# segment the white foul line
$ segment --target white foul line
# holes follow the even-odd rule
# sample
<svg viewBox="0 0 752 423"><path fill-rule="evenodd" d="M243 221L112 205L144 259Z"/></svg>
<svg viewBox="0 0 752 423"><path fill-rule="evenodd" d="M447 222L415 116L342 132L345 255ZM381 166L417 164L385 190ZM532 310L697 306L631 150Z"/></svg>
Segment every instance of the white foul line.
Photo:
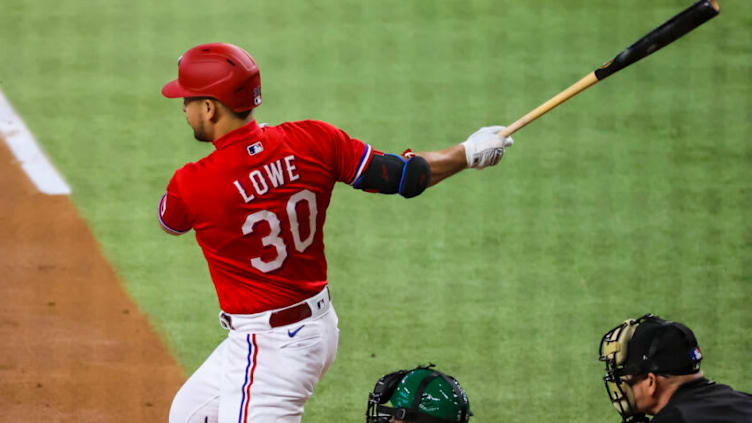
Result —
<svg viewBox="0 0 752 423"><path fill-rule="evenodd" d="M71 193L70 188L48 159L21 118L14 110L0 90L0 138L4 139L13 154L20 163L22 168L26 173L40 192L50 195L67 195Z"/></svg>

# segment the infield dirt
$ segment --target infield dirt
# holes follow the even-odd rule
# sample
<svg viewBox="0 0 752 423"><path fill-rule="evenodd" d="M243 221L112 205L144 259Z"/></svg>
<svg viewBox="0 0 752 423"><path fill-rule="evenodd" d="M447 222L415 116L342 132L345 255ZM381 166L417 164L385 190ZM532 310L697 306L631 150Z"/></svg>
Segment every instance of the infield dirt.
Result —
<svg viewBox="0 0 752 423"><path fill-rule="evenodd" d="M49 196L39 193L24 173L4 142L0 141L0 280L0 413L0 422L149 422L166 421L171 399L184 379L182 372L146 319L126 293L112 269L103 256L91 232L67 196Z"/></svg>

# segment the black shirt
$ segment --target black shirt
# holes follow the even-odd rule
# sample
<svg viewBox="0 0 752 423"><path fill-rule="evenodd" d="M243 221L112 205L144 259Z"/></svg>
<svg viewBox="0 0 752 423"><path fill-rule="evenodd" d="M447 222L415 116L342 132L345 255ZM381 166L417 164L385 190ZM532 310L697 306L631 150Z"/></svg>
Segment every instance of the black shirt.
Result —
<svg viewBox="0 0 752 423"><path fill-rule="evenodd" d="M708 422L719 423L752 423L752 395L734 390L727 385L719 384L704 378L700 378L682 385L673 394L665 407L658 412L651 421L651 423L704 423Z"/></svg>

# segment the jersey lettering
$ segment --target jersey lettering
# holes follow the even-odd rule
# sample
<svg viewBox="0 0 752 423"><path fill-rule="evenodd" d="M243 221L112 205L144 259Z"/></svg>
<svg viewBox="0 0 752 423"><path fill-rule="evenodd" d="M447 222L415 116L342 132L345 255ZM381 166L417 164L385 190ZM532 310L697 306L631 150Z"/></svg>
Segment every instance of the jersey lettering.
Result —
<svg viewBox="0 0 752 423"><path fill-rule="evenodd" d="M299 253L303 253L313 242L316 231L317 206L315 194L308 190L303 190L291 196L286 205L286 210L290 224L290 229L295 248ZM287 247L280 236L281 228L280 220L276 214L268 210L261 210L247 216L242 227L243 235L253 234L257 222L266 221L269 225L270 233L261 239L262 245L266 247L273 246L276 250L276 257L269 261L264 261L259 257L251 258L251 265L263 273L268 273L282 267L288 255ZM300 226L296 206L301 202L306 202L309 213L308 225L309 225L308 235L305 239L301 239Z"/></svg>
<svg viewBox="0 0 752 423"><path fill-rule="evenodd" d="M242 227L243 234L246 235L253 233L255 225L262 221L267 221L270 227L270 233L261 239L263 247L272 246L276 248L277 255L273 260L266 262L259 257L255 257L251 259L252 266L265 273L275 270L281 267L287 256L286 247L282 238L279 237L281 227L279 219L273 212L266 210L262 210L249 215L246 219Z"/></svg>
<svg viewBox="0 0 752 423"><path fill-rule="evenodd" d="M293 172L296 168L295 166L290 163L296 158L292 155L288 155L284 159L286 166L287 171L290 181L294 181L300 178L299 174L294 174Z"/></svg>
<svg viewBox="0 0 752 423"><path fill-rule="evenodd" d="M252 182L256 192L259 196L264 194L268 192L268 187L263 177L262 173L258 170L253 170L249 175L251 182Z"/></svg>
<svg viewBox="0 0 752 423"><path fill-rule="evenodd" d="M296 250L301 253L305 251L313 242L316 226L317 211L315 194L308 190L303 190L293 195L288 202L286 209L291 225L291 230ZM306 202L309 210L309 235L302 241L301 236L296 207L300 201Z"/></svg>
<svg viewBox="0 0 752 423"><path fill-rule="evenodd" d="M283 174L281 161L278 160L265 165L264 164L264 168L268 177L274 188L284 184Z"/></svg>
<svg viewBox="0 0 752 423"><path fill-rule="evenodd" d="M245 203L248 203L254 199L253 195L248 196L243 188L240 184L238 180L234 180L234 184L238 191L241 195L242 196Z"/></svg>
<svg viewBox="0 0 752 423"><path fill-rule="evenodd" d="M269 192L269 184L274 188L282 187L287 182L291 182L300 178L300 175L295 172L297 168L293 163L295 159L295 155L289 155L281 159L267 163L262 166L266 174L266 178L259 169L252 170L249 174L249 179L256 194L248 194L247 183L244 187L240 180L235 180L233 183L245 203L251 202L255 197L255 195L261 196ZM283 161L286 172L283 172ZM284 175L287 175L287 181L285 181Z"/></svg>

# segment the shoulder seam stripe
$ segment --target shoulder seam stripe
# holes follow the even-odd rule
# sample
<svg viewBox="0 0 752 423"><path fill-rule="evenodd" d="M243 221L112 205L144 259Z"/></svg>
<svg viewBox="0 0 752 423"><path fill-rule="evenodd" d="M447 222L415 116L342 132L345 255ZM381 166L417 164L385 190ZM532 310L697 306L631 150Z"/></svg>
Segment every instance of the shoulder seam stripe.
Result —
<svg viewBox="0 0 752 423"><path fill-rule="evenodd" d="M363 171L370 157L372 151L372 147L368 144L366 144L366 150L360 160L356 173L352 179L349 183L349 185L353 185L356 182Z"/></svg>
<svg viewBox="0 0 752 423"><path fill-rule="evenodd" d="M163 228L169 232L174 234L181 235L186 233L190 231L190 229L184 231L180 231L172 228L163 221L161 214L161 207L168 193L164 193L162 197L158 204L158 208L157 213L160 224Z"/></svg>

